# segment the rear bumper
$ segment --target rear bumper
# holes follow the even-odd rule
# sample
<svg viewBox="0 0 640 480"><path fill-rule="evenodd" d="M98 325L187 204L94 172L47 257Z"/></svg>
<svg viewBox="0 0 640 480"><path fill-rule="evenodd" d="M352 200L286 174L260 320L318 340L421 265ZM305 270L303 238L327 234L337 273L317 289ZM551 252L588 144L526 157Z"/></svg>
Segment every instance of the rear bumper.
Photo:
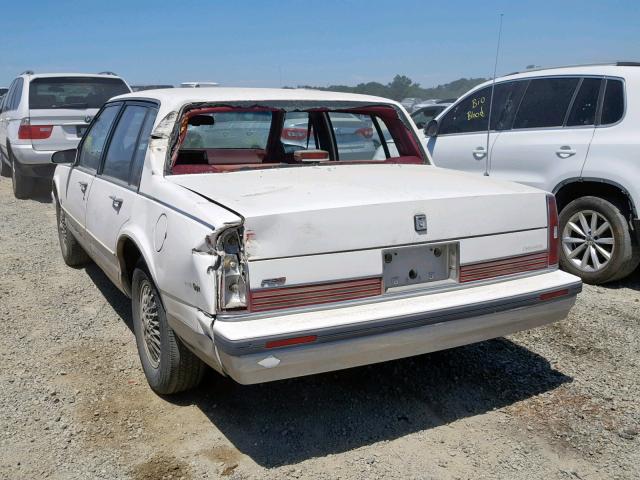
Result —
<svg viewBox="0 0 640 480"><path fill-rule="evenodd" d="M560 320L567 316L581 287L581 281L576 277L561 271L551 272L493 284L368 304L242 321L214 321L212 327L216 365L221 364L221 369L239 383L252 384L348 368L432 352L498 337ZM266 349L267 342L303 336L318 337L312 344ZM547 298L546 294L560 291L561 295Z"/></svg>
<svg viewBox="0 0 640 480"><path fill-rule="evenodd" d="M55 170L56 165L50 162L54 151L48 151L36 150L29 144L24 145L12 145L11 150L17 163L16 167L22 175L31 177L46 178L52 178Z"/></svg>
<svg viewBox="0 0 640 480"><path fill-rule="evenodd" d="M242 355L231 355L219 349L220 360L226 373L241 384L251 384L307 375L371 364L442 350L499 337L519 331L536 327L564 319L575 302L575 295L569 298L552 301L533 307L526 307L504 312L484 315L385 333L325 343L278 349L270 353L265 352Z"/></svg>

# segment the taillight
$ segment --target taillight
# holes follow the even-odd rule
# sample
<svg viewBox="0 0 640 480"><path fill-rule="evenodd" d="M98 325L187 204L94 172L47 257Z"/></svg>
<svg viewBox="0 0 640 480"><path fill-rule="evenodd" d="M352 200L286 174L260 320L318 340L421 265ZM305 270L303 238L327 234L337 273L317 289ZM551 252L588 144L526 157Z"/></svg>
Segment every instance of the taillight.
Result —
<svg viewBox="0 0 640 480"><path fill-rule="evenodd" d="M367 139L369 139L373 137L373 129L368 127L364 127L359 129L355 131L355 134Z"/></svg>
<svg viewBox="0 0 640 480"><path fill-rule="evenodd" d="M555 196L548 194L547 199L548 225L548 266L554 266L558 265L560 244L559 239L559 227L557 207Z"/></svg>
<svg viewBox="0 0 640 480"><path fill-rule="evenodd" d="M283 128L281 138L289 140L303 140L307 138L307 128Z"/></svg>
<svg viewBox="0 0 640 480"><path fill-rule="evenodd" d="M248 305L247 300L247 292L248 288L246 264L242 247L241 235L239 231L234 229L224 234L220 239L214 248L221 257L221 262L218 271L219 305L222 310L246 309Z"/></svg>
<svg viewBox="0 0 640 480"><path fill-rule="evenodd" d="M37 140L46 139L50 137L53 129L52 125L30 125L30 119L27 117L23 118L20 124L18 132L18 138L25 140L31 139L32 140Z"/></svg>

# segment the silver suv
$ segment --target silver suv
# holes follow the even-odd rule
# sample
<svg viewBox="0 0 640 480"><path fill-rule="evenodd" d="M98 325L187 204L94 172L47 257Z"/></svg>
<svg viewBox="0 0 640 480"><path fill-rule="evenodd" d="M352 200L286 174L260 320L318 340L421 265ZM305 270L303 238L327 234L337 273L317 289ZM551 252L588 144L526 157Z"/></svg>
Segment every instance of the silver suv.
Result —
<svg viewBox="0 0 640 480"><path fill-rule="evenodd" d="M640 164L638 160L640 113L640 62L618 62L609 64L577 66L530 70L497 78L494 86L489 82L479 85L462 97L426 126L427 147L436 166L489 175L494 178L519 182L555 193L560 214L559 227L562 242L560 262L565 270L581 277L585 282L598 284L620 279L634 271L640 263ZM489 128L489 104L493 106Z"/></svg>
<svg viewBox="0 0 640 480"><path fill-rule="evenodd" d="M11 175L15 198L27 198L31 193L36 179L52 179L55 165L51 163L51 155L57 151L76 147L92 119L102 105L111 97L132 91L124 81L113 73L87 74L59 73L55 74L38 74L28 71L20 75L12 82L0 108L0 157L1 175L6 176Z"/></svg>

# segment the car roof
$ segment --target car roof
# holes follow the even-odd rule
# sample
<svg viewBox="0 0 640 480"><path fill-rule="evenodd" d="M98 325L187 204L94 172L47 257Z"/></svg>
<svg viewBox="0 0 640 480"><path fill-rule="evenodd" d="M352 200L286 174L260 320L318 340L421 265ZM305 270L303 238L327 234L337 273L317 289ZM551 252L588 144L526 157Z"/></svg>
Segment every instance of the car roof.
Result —
<svg viewBox="0 0 640 480"><path fill-rule="evenodd" d="M117 75L112 74L108 74L76 73L63 73L57 72L55 73L24 73L18 76L25 77L29 77L30 79L43 78L69 77L84 77L107 78L111 78L122 79Z"/></svg>
<svg viewBox="0 0 640 480"><path fill-rule="evenodd" d="M137 99L158 101L162 106L162 110L176 110L187 104L193 103L236 102L254 101L258 102L279 101L347 102L362 102L380 104L388 104L399 106L400 104L392 100L380 97L356 94L306 89L245 88L215 87L206 87L202 88L183 88L148 90L125 94L112 98L110 101L132 99Z"/></svg>

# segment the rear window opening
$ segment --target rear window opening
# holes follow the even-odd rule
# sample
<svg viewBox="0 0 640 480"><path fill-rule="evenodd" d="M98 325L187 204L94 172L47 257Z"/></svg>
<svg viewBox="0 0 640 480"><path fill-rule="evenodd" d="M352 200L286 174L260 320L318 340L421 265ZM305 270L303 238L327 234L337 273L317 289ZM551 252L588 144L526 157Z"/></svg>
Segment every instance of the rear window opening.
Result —
<svg viewBox="0 0 640 480"><path fill-rule="evenodd" d="M249 108L237 107L210 107L191 109L184 114L180 126L180 133L173 151L170 173L179 174L234 171L247 169L270 168L325 163L425 163L418 141L413 132L400 118L393 106L377 105L368 107L334 110L318 107L292 111L259 106Z"/></svg>
<svg viewBox="0 0 640 480"><path fill-rule="evenodd" d="M29 89L29 109L98 109L108 100L112 97L131 92L124 81L118 78L78 77L53 77L49 78L37 78L30 82Z"/></svg>

